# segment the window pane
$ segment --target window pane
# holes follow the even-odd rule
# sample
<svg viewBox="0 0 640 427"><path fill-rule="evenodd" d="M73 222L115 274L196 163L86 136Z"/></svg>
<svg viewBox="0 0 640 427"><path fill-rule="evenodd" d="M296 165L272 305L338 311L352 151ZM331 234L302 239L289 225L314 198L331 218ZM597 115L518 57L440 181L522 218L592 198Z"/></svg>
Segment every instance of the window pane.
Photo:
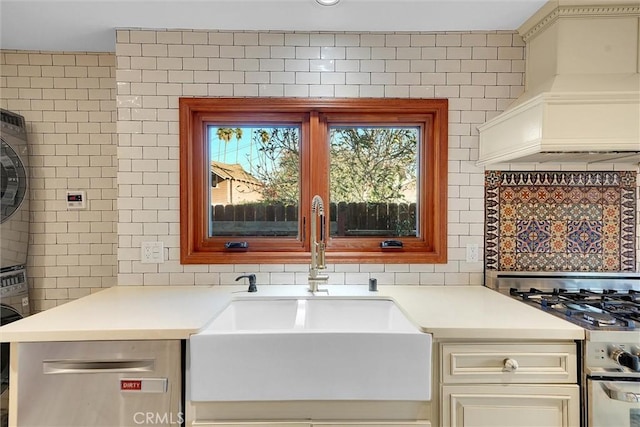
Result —
<svg viewBox="0 0 640 427"><path fill-rule="evenodd" d="M353 126L329 126L330 158L331 235L360 237L371 236L393 237L416 236L418 231L416 221L418 194L419 127L375 127Z"/></svg>
<svg viewBox="0 0 640 427"><path fill-rule="evenodd" d="M227 127L220 125L208 125L207 130L209 145L210 179L209 183L210 189L209 236L279 236L298 237L298 203L300 191L299 170L300 166L299 153L300 127L282 126L256 127L258 126Z"/></svg>

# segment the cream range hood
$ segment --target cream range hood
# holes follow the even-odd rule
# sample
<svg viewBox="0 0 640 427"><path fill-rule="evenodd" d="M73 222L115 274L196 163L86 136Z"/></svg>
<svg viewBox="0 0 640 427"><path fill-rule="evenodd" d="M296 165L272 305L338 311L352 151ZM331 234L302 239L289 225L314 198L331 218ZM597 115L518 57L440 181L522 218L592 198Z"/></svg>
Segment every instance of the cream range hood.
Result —
<svg viewBox="0 0 640 427"><path fill-rule="evenodd" d="M479 165L514 162L618 162L640 164L640 45L640 5L637 0L611 2L603 0L587 4L583 1L557 0L548 3L518 29L526 44L526 72L525 92L502 113L479 127Z"/></svg>

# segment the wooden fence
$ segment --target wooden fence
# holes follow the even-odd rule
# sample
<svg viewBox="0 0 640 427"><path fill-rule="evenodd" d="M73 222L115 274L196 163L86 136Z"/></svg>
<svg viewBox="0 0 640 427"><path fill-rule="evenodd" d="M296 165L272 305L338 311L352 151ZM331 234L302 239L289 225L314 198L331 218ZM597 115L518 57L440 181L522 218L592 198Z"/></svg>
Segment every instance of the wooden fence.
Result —
<svg viewBox="0 0 640 427"><path fill-rule="evenodd" d="M415 235L416 213L416 203L350 203L342 202L337 204L331 203L329 207L329 216L332 236L376 236ZM296 236L298 231L298 206L294 205L253 203L238 205L213 205L211 215L212 221L211 228L214 236Z"/></svg>

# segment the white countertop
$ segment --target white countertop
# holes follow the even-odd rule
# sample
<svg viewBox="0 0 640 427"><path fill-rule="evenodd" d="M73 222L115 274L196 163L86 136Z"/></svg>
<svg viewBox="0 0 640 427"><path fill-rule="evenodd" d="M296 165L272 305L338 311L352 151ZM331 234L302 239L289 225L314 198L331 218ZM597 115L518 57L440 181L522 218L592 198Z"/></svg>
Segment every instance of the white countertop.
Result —
<svg viewBox="0 0 640 427"><path fill-rule="evenodd" d="M305 286L258 285L258 292L249 294L244 286L181 287L171 286L116 286L34 315L0 328L0 340L4 342L104 340L162 339L185 339L201 329L235 297L309 296ZM379 292L371 293L366 286L327 286L330 296L344 296L389 297L394 299L411 320L425 332L432 333L435 339L492 339L577 340L584 339L584 329L487 288L478 286L379 286Z"/></svg>

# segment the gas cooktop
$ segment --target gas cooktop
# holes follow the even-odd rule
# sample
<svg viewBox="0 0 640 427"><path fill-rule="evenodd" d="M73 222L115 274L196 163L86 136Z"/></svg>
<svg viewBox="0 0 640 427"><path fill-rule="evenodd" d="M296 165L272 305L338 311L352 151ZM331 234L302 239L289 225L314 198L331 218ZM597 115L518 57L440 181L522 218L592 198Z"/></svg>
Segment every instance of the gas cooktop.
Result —
<svg viewBox="0 0 640 427"><path fill-rule="evenodd" d="M640 334L640 273L552 272L487 272L487 286L574 323L591 331L632 331Z"/></svg>
<svg viewBox="0 0 640 427"><path fill-rule="evenodd" d="M585 289L573 290L568 290L564 288L558 288L548 291L532 288L528 290L520 290L516 288L510 288L509 293L513 296L521 299L525 302L531 304L590 330L634 330L638 328L640 334L640 291L633 290L621 291L610 289L598 290L594 291Z"/></svg>

